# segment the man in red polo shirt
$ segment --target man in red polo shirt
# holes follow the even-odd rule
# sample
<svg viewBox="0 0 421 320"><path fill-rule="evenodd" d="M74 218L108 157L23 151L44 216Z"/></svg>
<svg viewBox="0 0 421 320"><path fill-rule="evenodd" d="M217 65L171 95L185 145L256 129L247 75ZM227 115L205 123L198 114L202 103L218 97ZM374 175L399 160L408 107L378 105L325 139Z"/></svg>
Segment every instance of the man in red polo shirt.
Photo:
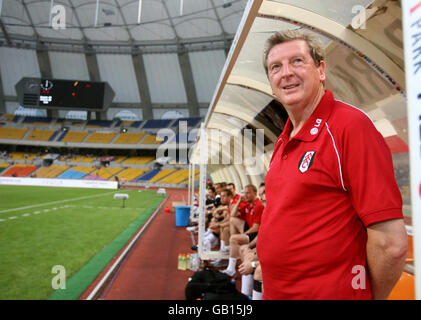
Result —
<svg viewBox="0 0 421 320"><path fill-rule="evenodd" d="M239 256L240 245L249 244L257 235L260 227L262 212L263 214L264 207L257 196L257 188L251 184L246 186L245 185L244 201L242 201L243 205L239 207L238 212L233 212L233 216L230 217L230 224L241 221L243 230L236 232L230 234L230 254L228 267L223 272L231 276L234 276L236 272L236 263ZM245 224L246 226L244 231Z"/></svg>
<svg viewBox="0 0 421 320"><path fill-rule="evenodd" d="M401 196L395 180L391 154L384 140L367 115L358 109L335 99L330 91L324 88L326 69L320 42L316 37L300 30L290 30L273 35L268 41L265 56L265 67L273 93L290 115L283 132L277 141L266 178L266 207L259 232L257 251L262 270L264 299L386 299L400 276L404 266L407 247L407 237L403 221Z"/></svg>

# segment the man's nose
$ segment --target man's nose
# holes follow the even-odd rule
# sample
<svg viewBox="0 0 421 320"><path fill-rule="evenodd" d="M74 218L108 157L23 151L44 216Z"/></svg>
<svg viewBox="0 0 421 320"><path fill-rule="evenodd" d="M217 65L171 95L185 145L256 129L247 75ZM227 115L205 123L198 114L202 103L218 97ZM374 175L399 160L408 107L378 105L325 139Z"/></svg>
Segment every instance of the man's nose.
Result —
<svg viewBox="0 0 421 320"><path fill-rule="evenodd" d="M290 64L288 63L284 63L282 64L281 75L282 77L286 77L292 74L292 69Z"/></svg>

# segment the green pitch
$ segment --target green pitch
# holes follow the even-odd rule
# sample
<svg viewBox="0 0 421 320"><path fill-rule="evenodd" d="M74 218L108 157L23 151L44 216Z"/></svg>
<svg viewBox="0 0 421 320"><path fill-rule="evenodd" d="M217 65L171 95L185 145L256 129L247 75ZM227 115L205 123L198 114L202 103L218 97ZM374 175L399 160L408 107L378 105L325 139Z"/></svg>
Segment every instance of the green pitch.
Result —
<svg viewBox="0 0 421 320"><path fill-rule="evenodd" d="M0 186L0 299L46 299L52 296L58 299L77 299L103 268L146 220L164 197L151 190L121 190L36 187ZM52 272L53 266L64 266L67 288L54 291L53 284L56 273ZM123 199L113 200L114 193L126 193L130 195L123 209Z"/></svg>

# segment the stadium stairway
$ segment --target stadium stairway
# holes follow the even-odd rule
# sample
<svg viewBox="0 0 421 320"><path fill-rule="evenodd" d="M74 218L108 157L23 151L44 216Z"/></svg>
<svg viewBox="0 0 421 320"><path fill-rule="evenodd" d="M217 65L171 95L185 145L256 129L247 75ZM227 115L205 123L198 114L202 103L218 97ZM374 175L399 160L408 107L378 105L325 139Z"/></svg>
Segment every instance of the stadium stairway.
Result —
<svg viewBox="0 0 421 320"><path fill-rule="evenodd" d="M144 174L135 180L137 182L145 182L150 180L151 179L160 172L161 169L154 169Z"/></svg>

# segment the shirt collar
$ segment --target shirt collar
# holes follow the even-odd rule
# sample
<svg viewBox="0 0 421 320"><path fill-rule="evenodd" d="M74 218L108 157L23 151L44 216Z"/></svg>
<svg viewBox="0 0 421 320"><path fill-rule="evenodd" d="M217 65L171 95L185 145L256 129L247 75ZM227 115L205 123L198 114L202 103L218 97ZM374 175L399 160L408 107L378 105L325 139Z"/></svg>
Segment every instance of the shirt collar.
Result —
<svg viewBox="0 0 421 320"><path fill-rule="evenodd" d="M329 90L325 90L325 93L322 98L318 105L304 125L301 129L292 139L295 139L303 141L311 141L315 140L320 133L325 123L328 119L331 113L334 103L333 93ZM284 141L289 141L289 134L291 130L292 124L289 117L280 138Z"/></svg>

